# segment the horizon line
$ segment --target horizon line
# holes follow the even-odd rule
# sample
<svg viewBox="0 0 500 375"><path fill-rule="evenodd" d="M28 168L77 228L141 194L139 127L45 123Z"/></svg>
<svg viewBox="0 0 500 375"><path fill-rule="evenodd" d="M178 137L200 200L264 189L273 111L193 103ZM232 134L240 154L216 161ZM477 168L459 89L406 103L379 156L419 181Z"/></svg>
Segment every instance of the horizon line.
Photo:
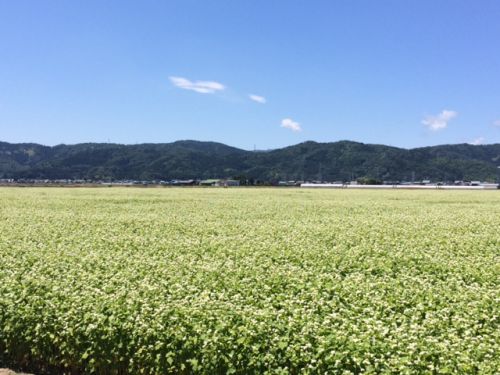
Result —
<svg viewBox="0 0 500 375"><path fill-rule="evenodd" d="M453 146L464 145L476 147L500 145L500 143L495 143L473 144L465 142L459 143L445 143L431 146L431 145L415 147L410 148L390 145L381 143L366 143L358 141L343 139L335 141L325 142L321 142L312 140L308 140L301 142L280 147L263 149L256 148L252 149L246 149L230 145L222 142L214 141L207 141L191 139L180 139L169 142L151 142L129 143L105 142L89 142L67 143L61 143L50 145L34 142L9 142L0 140L0 144L4 143L12 145L35 145L52 148L62 146L73 146L89 144L102 145L132 146L149 145L162 145L173 144L183 142L212 143L218 144L244 151L250 152L269 151L277 150L296 146L307 143L324 144L347 143L353 143L371 146L382 146L406 150L411 150L423 148L447 146Z"/></svg>

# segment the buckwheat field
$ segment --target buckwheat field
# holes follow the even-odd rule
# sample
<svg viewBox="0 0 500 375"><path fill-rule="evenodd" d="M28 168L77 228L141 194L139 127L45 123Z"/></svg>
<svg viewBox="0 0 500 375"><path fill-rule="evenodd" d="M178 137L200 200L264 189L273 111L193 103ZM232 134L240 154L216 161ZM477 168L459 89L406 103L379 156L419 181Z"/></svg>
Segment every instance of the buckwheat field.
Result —
<svg viewBox="0 0 500 375"><path fill-rule="evenodd" d="M500 370L500 336L499 317L500 295L500 195L498 191L380 191L219 188L1 188L0 193L0 365L13 366L43 373L152 374L182 373L225 374L235 373L304 374L435 374L439 373L494 374Z"/></svg>

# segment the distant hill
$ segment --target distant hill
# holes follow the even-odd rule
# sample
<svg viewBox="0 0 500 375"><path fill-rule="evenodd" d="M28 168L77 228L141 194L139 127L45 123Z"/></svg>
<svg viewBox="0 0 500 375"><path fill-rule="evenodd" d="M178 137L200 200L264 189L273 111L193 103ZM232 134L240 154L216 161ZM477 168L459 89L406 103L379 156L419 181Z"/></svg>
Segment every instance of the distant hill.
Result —
<svg viewBox="0 0 500 375"><path fill-rule="evenodd" d="M482 145L457 144L409 149L347 141L320 143L310 141L279 149L262 152L248 151L213 142L179 141L171 143L126 145L102 143L87 143L72 145L59 145L52 147L29 143L15 144L0 142L0 178L83 179L134 179L138 180L237 177L263 181L292 180L306 180L343 181L364 177L386 180L417 180L426 179L447 181L456 180L496 180L500 163L500 144Z"/></svg>

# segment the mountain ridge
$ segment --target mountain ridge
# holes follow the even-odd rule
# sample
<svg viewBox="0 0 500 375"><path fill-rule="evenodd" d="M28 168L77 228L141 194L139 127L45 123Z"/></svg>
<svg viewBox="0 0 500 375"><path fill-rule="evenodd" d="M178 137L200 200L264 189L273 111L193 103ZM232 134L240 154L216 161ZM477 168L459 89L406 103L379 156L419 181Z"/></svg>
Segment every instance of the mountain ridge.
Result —
<svg viewBox="0 0 500 375"><path fill-rule="evenodd" d="M380 144L368 144L346 140L331 142L307 141L281 148L255 152L234 147L222 143L191 140L180 140L168 143L117 144L113 143L83 143L68 145L47 146L35 143L16 143L0 142L0 178L87 179L134 179L143 180L185 178L210 178L233 177L264 181L291 180L304 180L345 181L355 178L371 178L381 180L415 180L427 179L444 181L461 180L496 180L500 171L500 144L476 145L464 144L449 144L408 149Z"/></svg>

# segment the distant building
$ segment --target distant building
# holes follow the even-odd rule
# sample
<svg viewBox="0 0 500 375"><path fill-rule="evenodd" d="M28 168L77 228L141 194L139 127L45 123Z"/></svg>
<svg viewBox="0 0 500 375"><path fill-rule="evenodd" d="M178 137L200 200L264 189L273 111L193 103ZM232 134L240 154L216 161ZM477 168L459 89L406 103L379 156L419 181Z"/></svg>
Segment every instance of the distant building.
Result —
<svg viewBox="0 0 500 375"><path fill-rule="evenodd" d="M201 186L219 186L219 187L223 186L224 187L237 186L241 185L239 180L227 179L207 179L199 182L200 187Z"/></svg>
<svg viewBox="0 0 500 375"><path fill-rule="evenodd" d="M194 185L196 181L192 179L188 179L190 180L172 180L171 185L176 186L190 186Z"/></svg>
<svg viewBox="0 0 500 375"><path fill-rule="evenodd" d="M223 186L228 187L233 186L240 186L240 182L241 181L237 180L228 179L223 181Z"/></svg>
<svg viewBox="0 0 500 375"><path fill-rule="evenodd" d="M294 181L279 181L278 184L278 186L295 186L296 184L296 182Z"/></svg>
<svg viewBox="0 0 500 375"><path fill-rule="evenodd" d="M221 180L219 179L208 179L200 181L199 185L202 186L221 186L220 184Z"/></svg>

